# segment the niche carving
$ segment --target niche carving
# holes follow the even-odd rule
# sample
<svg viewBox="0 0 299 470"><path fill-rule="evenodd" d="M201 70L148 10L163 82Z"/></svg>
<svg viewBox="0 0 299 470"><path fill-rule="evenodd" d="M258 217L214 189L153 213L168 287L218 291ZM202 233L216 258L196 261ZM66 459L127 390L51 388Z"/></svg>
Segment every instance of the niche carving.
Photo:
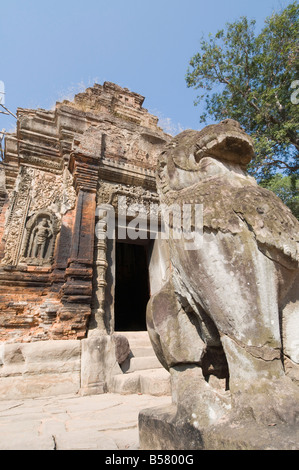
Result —
<svg viewBox="0 0 299 470"><path fill-rule="evenodd" d="M52 264L56 238L60 228L60 223L55 214L50 211L42 210L30 217L26 224L25 228L24 241L20 259L20 263L26 263L27 265L46 266Z"/></svg>

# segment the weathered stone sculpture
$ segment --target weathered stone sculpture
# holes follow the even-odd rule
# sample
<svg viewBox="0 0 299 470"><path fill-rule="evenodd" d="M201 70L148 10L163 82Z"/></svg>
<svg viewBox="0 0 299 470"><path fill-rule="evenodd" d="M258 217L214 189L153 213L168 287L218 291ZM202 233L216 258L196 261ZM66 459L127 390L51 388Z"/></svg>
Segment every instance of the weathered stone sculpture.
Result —
<svg viewBox="0 0 299 470"><path fill-rule="evenodd" d="M51 263L53 256L56 235L59 229L59 223L56 216L50 211L40 211L36 214L29 218L25 228L26 230L23 251L20 261L33 265L43 265Z"/></svg>
<svg viewBox="0 0 299 470"><path fill-rule="evenodd" d="M208 126L201 132L188 130L181 133L168 144L159 161L157 181L160 200L164 205L203 204L203 238L201 248L188 251L184 238L176 239L170 229L169 245L172 269L171 277L161 290L150 299L147 313L148 329L157 356L172 376L173 402L171 409L161 412L149 411L140 415L140 438L142 448L178 449L215 448L298 448L299 398L299 223L277 196L257 185L256 181L246 174L246 167L254 153L252 142L236 121L226 120L217 125Z"/></svg>

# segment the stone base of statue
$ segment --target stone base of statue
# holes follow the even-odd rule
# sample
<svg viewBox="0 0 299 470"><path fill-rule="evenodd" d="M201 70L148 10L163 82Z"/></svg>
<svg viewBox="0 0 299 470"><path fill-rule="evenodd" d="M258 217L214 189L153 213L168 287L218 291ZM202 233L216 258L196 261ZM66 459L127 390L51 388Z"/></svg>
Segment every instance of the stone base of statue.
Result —
<svg viewBox="0 0 299 470"><path fill-rule="evenodd" d="M139 417L139 437L141 450L299 450L299 429L293 426L289 426L281 424L277 425L273 423L272 425L264 426L251 421L243 422L242 423L225 421L216 425L201 428L199 422L194 420L183 420L178 418L176 405L171 405L166 407L159 407L147 409L140 412Z"/></svg>

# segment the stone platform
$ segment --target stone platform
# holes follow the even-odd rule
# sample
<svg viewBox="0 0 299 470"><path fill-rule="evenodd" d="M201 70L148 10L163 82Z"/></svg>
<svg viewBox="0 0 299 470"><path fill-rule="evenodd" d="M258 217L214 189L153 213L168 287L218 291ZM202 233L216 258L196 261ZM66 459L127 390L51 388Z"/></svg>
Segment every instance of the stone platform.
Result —
<svg viewBox="0 0 299 470"><path fill-rule="evenodd" d="M126 361L120 365L116 362L115 351L115 344L109 335L89 339L77 340L67 340L39 341L31 343L0 343L0 400L36 398L79 393L83 395L91 395L107 392L123 394L135 394L139 393L159 396L170 395L170 375L161 365L155 355L146 331L139 332L126 332L118 335L126 336L129 342L130 353Z"/></svg>
<svg viewBox="0 0 299 470"><path fill-rule="evenodd" d="M138 414L142 409L158 405L165 405L171 402L171 397L157 397L139 394L123 395L109 393L83 397L76 394L62 395L54 397L47 397L31 399L0 400L0 450L135 450L139 449Z"/></svg>

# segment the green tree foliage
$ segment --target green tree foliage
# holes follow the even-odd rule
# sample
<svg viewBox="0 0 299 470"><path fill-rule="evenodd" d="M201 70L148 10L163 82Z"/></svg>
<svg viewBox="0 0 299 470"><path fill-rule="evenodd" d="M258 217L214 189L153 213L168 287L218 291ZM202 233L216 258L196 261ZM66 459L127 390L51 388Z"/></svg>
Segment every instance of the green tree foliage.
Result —
<svg viewBox="0 0 299 470"><path fill-rule="evenodd" d="M266 180L261 180L260 185L268 189L273 191L291 210L299 221L299 180L294 173L289 176L285 176L279 173L277 173L272 177Z"/></svg>
<svg viewBox="0 0 299 470"><path fill-rule="evenodd" d="M200 91L195 104L205 100L205 111L200 117L200 122L206 123L208 118L218 121L227 118L238 120L244 129L251 135L255 142L256 156L248 171L268 187L277 188L278 181L283 182L283 188L287 180L282 178L275 179L274 175L279 171L286 175L292 175L293 179L299 176L299 138L298 133L299 111L299 93L291 87L299 88L299 67L299 41L298 37L299 25L298 17L299 9L297 2L293 2L283 10L266 19L263 29L257 35L255 31L255 21L243 17L233 23L226 24L226 28L219 31L215 36L209 35L208 39L201 38L200 51L192 57L186 76L187 85Z"/></svg>

